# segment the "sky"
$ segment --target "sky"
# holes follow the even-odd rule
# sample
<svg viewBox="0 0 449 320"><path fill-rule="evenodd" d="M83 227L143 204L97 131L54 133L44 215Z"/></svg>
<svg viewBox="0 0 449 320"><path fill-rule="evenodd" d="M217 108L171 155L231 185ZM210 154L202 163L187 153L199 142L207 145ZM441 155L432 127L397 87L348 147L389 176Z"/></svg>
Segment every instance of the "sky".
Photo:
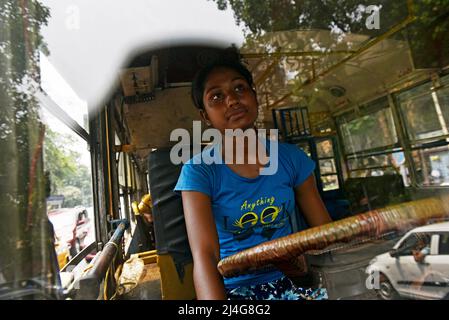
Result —
<svg viewBox="0 0 449 320"><path fill-rule="evenodd" d="M204 43L218 43L228 46L232 43L240 46L244 39L241 27L236 26L232 11L219 11L215 2L205 0L58 0L41 0L43 4L50 8L51 16L47 27L43 28L42 32L50 52L48 59L79 97L86 102L90 108L101 106L110 91L118 80L118 73L133 53L140 48L153 48L161 44L170 45L187 41L191 43L195 40Z"/></svg>

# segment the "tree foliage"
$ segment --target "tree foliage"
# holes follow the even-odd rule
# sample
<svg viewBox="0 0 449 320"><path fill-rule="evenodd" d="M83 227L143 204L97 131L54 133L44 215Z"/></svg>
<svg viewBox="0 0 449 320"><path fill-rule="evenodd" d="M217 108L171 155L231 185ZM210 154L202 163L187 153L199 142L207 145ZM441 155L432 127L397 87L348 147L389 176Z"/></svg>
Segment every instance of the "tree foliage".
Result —
<svg viewBox="0 0 449 320"><path fill-rule="evenodd" d="M43 127L39 118L38 105L33 95L39 87L39 69L38 65L39 51L45 47L39 30L48 23L49 11L37 0L0 0L0 165L0 211L2 217L0 245L2 258L0 262L0 268L5 281L21 280L44 276L45 281L51 280L46 275L51 274L50 255L51 245L49 241L48 222L45 203L45 188L42 158L42 145Z"/></svg>
<svg viewBox="0 0 449 320"><path fill-rule="evenodd" d="M64 195L64 207L73 207L78 205L91 206L92 201L91 178L89 168L81 163L81 154L77 150L78 145L76 140L71 136L66 134L64 135L58 134L47 127L46 134L44 156L45 169L49 174L50 191L52 195Z"/></svg>
<svg viewBox="0 0 449 320"><path fill-rule="evenodd" d="M415 22L408 27L406 31L410 45L416 68L440 68L449 64L449 0L419 0L421 1L414 1L413 11L417 18Z"/></svg>
<svg viewBox="0 0 449 320"><path fill-rule="evenodd" d="M217 3L217 7L221 10L232 9L237 24L243 25L249 41L253 38L268 32L273 32L291 30L308 30L313 29L328 30L335 34L363 34L373 37L383 34L402 22L411 14L416 18L414 22L407 26L405 34L410 44L417 68L426 68L443 67L449 63L449 0L414 0L409 8L407 0L379 0L374 3L380 8L380 29L368 29L365 23L370 14L366 12L367 7L373 4L372 0L211 0Z"/></svg>
<svg viewBox="0 0 449 320"><path fill-rule="evenodd" d="M259 34L263 32L271 32L298 29L338 29L339 32L366 33L374 34L379 31L373 30L368 30L365 24L366 18L370 15L364 10L374 2L370 0L211 0L217 3L219 9L224 10L230 7L233 10L236 21L240 26L242 22L250 33L255 34ZM383 19L381 29L384 30L390 27L397 21L403 19L407 16L407 8L405 0L394 1L386 0L380 0L375 2L376 5L380 6L382 11L387 13L381 18Z"/></svg>

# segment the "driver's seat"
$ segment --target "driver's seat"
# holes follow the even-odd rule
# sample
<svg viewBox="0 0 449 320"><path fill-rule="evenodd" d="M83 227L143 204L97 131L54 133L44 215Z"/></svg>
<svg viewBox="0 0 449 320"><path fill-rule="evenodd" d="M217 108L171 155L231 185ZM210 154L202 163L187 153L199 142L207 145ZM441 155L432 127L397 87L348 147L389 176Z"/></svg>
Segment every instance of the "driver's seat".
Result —
<svg viewBox="0 0 449 320"><path fill-rule="evenodd" d="M191 253L186 230L181 196L173 192L182 168L182 164L176 165L172 164L170 157L170 148L161 148L150 153L149 160L149 170L150 192L153 203L153 209L154 229L158 264L161 276L162 299L175 300L179 299L186 300L195 299L196 295L193 282L193 259Z"/></svg>

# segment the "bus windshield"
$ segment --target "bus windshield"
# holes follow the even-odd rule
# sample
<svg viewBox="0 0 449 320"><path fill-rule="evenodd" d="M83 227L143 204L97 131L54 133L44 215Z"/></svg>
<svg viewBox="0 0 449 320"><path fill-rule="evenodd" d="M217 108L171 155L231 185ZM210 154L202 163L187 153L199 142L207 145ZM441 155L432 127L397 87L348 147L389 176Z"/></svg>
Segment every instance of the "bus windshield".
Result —
<svg viewBox="0 0 449 320"><path fill-rule="evenodd" d="M3 219L0 228L0 299L196 299L200 281L192 270L197 245L191 240L198 236L188 223L181 190L174 191L186 160L216 144L206 109L196 108L194 79L200 70L224 57L238 61L251 75L251 92L256 92L254 118L248 128L296 155L290 164L296 170L305 170L299 155L311 162L308 176L331 222L314 226L298 190L299 172L288 172L286 182L276 178L270 187L277 192L288 184L290 202L278 203L247 182L256 177L239 176L243 167L223 166L228 177L239 177L228 190L214 163L202 170L211 192L193 189L210 197L211 225L217 231L220 254L215 267L228 289L236 275L280 271L299 287L324 288L328 299L447 299L449 287L438 285L448 280L449 260L444 246L448 231L449 153L449 0L420 1L416 0L281 0L114 1L40 0L17 1L7 0L0 2L0 205ZM408 234L425 234L426 246L401 251L395 245ZM182 161L173 161L175 152L190 152ZM195 186L203 182L198 176L187 179ZM275 173L280 175L286 166L282 162ZM242 115L226 113L227 120ZM232 241L238 253L226 247ZM239 187L250 195L242 194L235 194ZM242 95L240 86L234 92Z"/></svg>

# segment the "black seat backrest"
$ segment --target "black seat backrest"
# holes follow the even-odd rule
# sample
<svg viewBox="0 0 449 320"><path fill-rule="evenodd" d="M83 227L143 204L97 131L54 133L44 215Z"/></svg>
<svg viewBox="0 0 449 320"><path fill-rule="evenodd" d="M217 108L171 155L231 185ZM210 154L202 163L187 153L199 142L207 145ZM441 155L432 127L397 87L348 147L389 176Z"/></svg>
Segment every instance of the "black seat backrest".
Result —
<svg viewBox="0 0 449 320"><path fill-rule="evenodd" d="M350 203L352 213L354 214L378 208L384 207L388 205L395 204L410 200L410 196L408 191L405 187L401 175L387 174L389 175L354 178L349 178L346 180L344 185L346 196ZM366 204L362 201L365 197L368 203Z"/></svg>
<svg viewBox="0 0 449 320"><path fill-rule="evenodd" d="M150 192L153 204L154 228L157 254L167 254L172 257L181 281L184 276L185 266L193 261L188 240L183 211L181 196L172 191L175 187L183 164L175 165L170 161L170 148L163 148L151 152L149 159L149 170Z"/></svg>

